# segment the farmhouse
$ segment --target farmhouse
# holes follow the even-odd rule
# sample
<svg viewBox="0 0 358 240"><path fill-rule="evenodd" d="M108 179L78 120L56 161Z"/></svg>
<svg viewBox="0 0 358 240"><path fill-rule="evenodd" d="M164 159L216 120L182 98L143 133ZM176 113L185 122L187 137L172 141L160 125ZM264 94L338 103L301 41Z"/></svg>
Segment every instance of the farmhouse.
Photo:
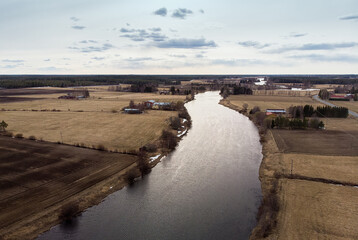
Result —
<svg viewBox="0 0 358 240"><path fill-rule="evenodd" d="M149 100L145 102L144 101L145 107L150 108L152 108L155 103L155 100Z"/></svg>
<svg viewBox="0 0 358 240"><path fill-rule="evenodd" d="M274 115L279 115L286 114L286 110L284 109L266 109L266 113L267 117L269 115L276 114Z"/></svg>

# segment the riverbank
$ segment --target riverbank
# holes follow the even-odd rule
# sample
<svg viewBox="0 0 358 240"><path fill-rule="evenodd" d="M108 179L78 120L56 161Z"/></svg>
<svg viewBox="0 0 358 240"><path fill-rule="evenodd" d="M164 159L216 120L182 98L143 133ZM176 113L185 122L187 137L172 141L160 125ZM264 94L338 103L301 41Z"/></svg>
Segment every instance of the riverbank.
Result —
<svg viewBox="0 0 358 240"><path fill-rule="evenodd" d="M264 156L261 163L259 174L262 188L263 198L258 214L258 222L249 239L299 239L303 237L309 239L325 238L330 239L356 239L358 235L357 224L358 211L354 206L358 199L358 191L357 187L358 181L358 154L356 150L358 133L356 128L357 124L353 119L325 119L326 130L322 131L312 130L268 130L262 137L262 152ZM255 106L265 109L256 98ZM223 105L229 107L233 104L227 99ZM271 99L274 105L282 104ZM241 110L237 105L233 110ZM343 127L337 129L337 125ZM339 143L335 139L340 139ZM263 104L267 104L267 100Z"/></svg>

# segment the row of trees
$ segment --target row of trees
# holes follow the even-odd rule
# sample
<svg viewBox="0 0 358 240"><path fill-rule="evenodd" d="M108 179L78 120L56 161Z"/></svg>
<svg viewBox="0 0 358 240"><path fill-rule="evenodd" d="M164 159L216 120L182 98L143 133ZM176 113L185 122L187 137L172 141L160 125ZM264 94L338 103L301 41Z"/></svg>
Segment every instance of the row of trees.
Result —
<svg viewBox="0 0 358 240"><path fill-rule="evenodd" d="M318 106L316 110L317 115L321 117L325 117L340 118L347 118L349 113L348 110L348 108L342 107L341 107L322 106Z"/></svg>
<svg viewBox="0 0 358 240"><path fill-rule="evenodd" d="M253 93L252 89L251 89L247 87L238 86L234 86L233 89L233 95L252 95Z"/></svg>
<svg viewBox="0 0 358 240"><path fill-rule="evenodd" d="M317 118L313 118L309 120L305 119L306 118L302 119L292 118L294 119L287 118L283 116L279 116L274 119L275 120L270 119L266 119L266 126L269 128L275 128L275 127L279 129L281 128L298 129L304 129L308 128L308 127L317 129L322 128L324 127L324 123L318 119Z"/></svg>
<svg viewBox="0 0 358 240"><path fill-rule="evenodd" d="M130 88L130 91L133 92L140 92L144 93L155 92L158 90L157 87L157 85L152 83L142 83L142 82L140 83L132 84Z"/></svg>
<svg viewBox="0 0 358 240"><path fill-rule="evenodd" d="M344 118L348 117L348 109L344 107L337 107L325 106L321 107L319 105L316 109L311 105L306 105L304 106L292 106L288 108L288 112L292 117L293 118L297 118L302 119L306 117L327 117L340 118Z"/></svg>

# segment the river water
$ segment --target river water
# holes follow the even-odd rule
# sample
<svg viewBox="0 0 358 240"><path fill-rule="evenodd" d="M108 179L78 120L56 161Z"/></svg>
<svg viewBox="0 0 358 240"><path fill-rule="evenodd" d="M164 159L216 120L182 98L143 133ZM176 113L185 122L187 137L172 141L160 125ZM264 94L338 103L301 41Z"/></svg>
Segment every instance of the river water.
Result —
<svg viewBox="0 0 358 240"><path fill-rule="evenodd" d="M247 239L256 223L256 213L261 200L261 190L258 178L259 167L262 157L258 131L252 122L246 117L217 103L221 98L218 92L207 92L196 96L196 100L189 102L186 106L192 118L193 124L187 135L183 138L174 152L165 158L153 169L151 173L133 185L110 195L100 204L90 208L75 220L75 224L71 227L58 225L39 237L39 239L84 239L151 239L155 240L164 239Z"/></svg>

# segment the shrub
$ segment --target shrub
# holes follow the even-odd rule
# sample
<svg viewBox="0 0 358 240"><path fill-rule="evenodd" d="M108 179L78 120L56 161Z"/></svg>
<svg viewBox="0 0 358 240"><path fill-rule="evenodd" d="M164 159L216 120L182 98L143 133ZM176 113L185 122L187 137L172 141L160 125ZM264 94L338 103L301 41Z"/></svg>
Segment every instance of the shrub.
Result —
<svg viewBox="0 0 358 240"><path fill-rule="evenodd" d="M6 131L6 132L3 133L3 135L9 137L13 137L13 133L11 132Z"/></svg>
<svg viewBox="0 0 358 240"><path fill-rule="evenodd" d="M132 169L128 171L124 177L126 182L131 185L134 183L136 176L136 171L133 169Z"/></svg>
<svg viewBox="0 0 358 240"><path fill-rule="evenodd" d="M172 150L174 150L177 145L177 137L171 132L167 130L163 130L162 133L160 140L161 138L162 147L165 148Z"/></svg>
<svg viewBox="0 0 358 240"><path fill-rule="evenodd" d="M309 122L309 127L317 129L322 128L324 128L324 123L317 118L312 118Z"/></svg>
<svg viewBox="0 0 358 240"><path fill-rule="evenodd" d="M0 121L0 131L5 131L8 126L8 125L3 119L1 123Z"/></svg>
<svg viewBox="0 0 358 240"><path fill-rule="evenodd" d="M102 151L106 151L107 150L103 144L99 144L99 146L98 144L96 149Z"/></svg>
<svg viewBox="0 0 358 240"><path fill-rule="evenodd" d="M181 127L181 122L179 117L173 117L173 116L169 118L169 122L170 122L169 124L172 129L177 130Z"/></svg>
<svg viewBox="0 0 358 240"><path fill-rule="evenodd" d="M59 217L59 219L66 222L70 222L74 217L78 215L80 210L78 204L76 203L71 203L62 207Z"/></svg>
<svg viewBox="0 0 358 240"><path fill-rule="evenodd" d="M36 137L32 135L31 136L30 135L28 139L31 140L36 140Z"/></svg>
<svg viewBox="0 0 358 240"><path fill-rule="evenodd" d="M150 152L156 152L158 148L156 148L158 147L154 144L148 143L150 144L147 144L143 147L145 151Z"/></svg>
<svg viewBox="0 0 358 240"><path fill-rule="evenodd" d="M260 112L261 111L259 107L258 106L254 106L250 111L249 113L251 114L255 114L256 112Z"/></svg>
<svg viewBox="0 0 358 240"><path fill-rule="evenodd" d="M259 228L257 232L256 233L256 237L263 238L267 237L276 226L277 224L277 214L280 208L278 196L277 198L277 187L278 183L276 178L273 183L269 193L265 195L258 210L257 217L258 222L259 220Z"/></svg>
<svg viewBox="0 0 358 240"><path fill-rule="evenodd" d="M147 159L147 156L145 151L140 151L138 154L138 168L142 176L149 173L151 169L149 163Z"/></svg>
<svg viewBox="0 0 358 240"><path fill-rule="evenodd" d="M23 134L19 133L18 132L15 136L15 138L23 138Z"/></svg>
<svg viewBox="0 0 358 240"><path fill-rule="evenodd" d="M318 92L320 93L318 94L320 98L326 100L324 99L329 99L329 95L330 95L328 91L326 90L328 89L322 89Z"/></svg>

